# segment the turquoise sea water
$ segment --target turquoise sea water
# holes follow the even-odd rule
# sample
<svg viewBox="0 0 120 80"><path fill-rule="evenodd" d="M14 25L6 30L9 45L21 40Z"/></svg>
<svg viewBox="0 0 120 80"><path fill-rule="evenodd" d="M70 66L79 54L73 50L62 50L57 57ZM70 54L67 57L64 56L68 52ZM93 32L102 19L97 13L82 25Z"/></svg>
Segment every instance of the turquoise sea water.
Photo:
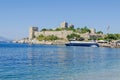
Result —
<svg viewBox="0 0 120 80"><path fill-rule="evenodd" d="M81 47L68 47L64 46L46 45L34 45L20 44L0 43L0 80L120 80L120 49L118 48L99 48Z"/></svg>

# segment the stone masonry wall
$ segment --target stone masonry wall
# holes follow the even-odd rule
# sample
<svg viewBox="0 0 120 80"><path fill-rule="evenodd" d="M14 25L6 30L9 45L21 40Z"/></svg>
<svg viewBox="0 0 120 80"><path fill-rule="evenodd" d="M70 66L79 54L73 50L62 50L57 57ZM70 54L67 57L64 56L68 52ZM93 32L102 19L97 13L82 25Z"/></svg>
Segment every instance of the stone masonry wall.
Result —
<svg viewBox="0 0 120 80"><path fill-rule="evenodd" d="M73 32L74 31L69 31L63 30L65 31L40 31L42 32L35 31L34 33L35 37L37 37L42 34L46 36L52 35L59 36L57 37L67 39L66 36L72 34Z"/></svg>

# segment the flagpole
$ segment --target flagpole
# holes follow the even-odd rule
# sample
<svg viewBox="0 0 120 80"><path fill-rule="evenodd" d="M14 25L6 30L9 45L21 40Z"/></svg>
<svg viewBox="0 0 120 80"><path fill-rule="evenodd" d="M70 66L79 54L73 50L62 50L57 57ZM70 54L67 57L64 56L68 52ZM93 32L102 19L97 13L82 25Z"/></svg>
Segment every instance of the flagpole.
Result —
<svg viewBox="0 0 120 80"><path fill-rule="evenodd" d="M107 30L107 34L109 34L110 25L109 27L108 25Z"/></svg>

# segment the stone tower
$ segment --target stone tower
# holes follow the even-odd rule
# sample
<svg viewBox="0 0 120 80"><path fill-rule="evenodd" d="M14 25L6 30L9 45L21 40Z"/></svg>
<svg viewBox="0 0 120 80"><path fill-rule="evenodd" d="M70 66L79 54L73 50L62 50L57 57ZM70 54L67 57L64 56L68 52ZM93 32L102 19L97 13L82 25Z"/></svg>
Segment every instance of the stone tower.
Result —
<svg viewBox="0 0 120 80"><path fill-rule="evenodd" d="M38 31L38 27L30 27L29 32L29 40L31 40L35 38L35 36L34 32L37 31Z"/></svg>
<svg viewBox="0 0 120 80"><path fill-rule="evenodd" d="M60 28L68 28L68 23L64 21L65 22L61 23Z"/></svg>
<svg viewBox="0 0 120 80"><path fill-rule="evenodd" d="M90 31L91 34L95 34L96 32L97 31L93 28L91 28Z"/></svg>

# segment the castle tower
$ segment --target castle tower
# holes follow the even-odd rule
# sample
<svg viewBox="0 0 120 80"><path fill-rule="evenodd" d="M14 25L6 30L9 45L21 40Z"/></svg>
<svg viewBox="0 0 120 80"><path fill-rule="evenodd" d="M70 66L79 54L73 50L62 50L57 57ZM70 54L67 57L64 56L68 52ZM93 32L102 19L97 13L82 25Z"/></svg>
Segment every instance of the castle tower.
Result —
<svg viewBox="0 0 120 80"><path fill-rule="evenodd" d="M91 34L95 34L96 32L97 31L93 28L91 28L90 31Z"/></svg>
<svg viewBox="0 0 120 80"><path fill-rule="evenodd" d="M68 23L64 21L65 22L61 23L60 28L68 28Z"/></svg>
<svg viewBox="0 0 120 80"><path fill-rule="evenodd" d="M38 27L30 27L29 32L29 40L31 40L35 38L34 32L37 31L38 31Z"/></svg>

